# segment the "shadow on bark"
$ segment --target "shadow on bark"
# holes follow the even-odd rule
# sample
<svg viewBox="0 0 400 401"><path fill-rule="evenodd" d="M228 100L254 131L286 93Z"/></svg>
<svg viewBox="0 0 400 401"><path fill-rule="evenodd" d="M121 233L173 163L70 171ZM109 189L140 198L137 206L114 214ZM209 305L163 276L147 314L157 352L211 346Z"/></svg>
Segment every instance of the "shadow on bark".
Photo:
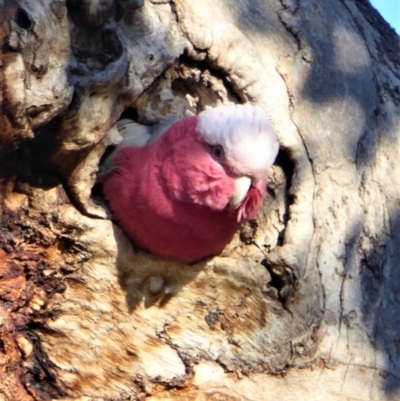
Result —
<svg viewBox="0 0 400 401"><path fill-rule="evenodd" d="M293 36L298 52L295 57L301 55L302 61L309 65L309 72L302 89L302 100L317 105L328 105L333 101L342 102L351 101L359 106L361 113L353 130L345 135L348 155L354 161L360 174L372 163L377 154L381 139L397 129L396 120L397 114L388 112L387 104L391 102L398 108L400 104L400 91L394 79L388 79L389 74L400 79L399 69L400 65L399 37L368 1L350 2L343 0L339 3L314 1L304 2L281 0L282 9L278 13L280 20L287 31ZM390 395L400 388L399 374L400 340L400 298L399 294L400 272L398 264L400 257L400 213L396 212L389 219L389 226L385 234L384 229L373 238L370 249L363 249L360 238L369 234L363 233L365 223L353 228L352 236L347 241L347 261L356 260L348 255L360 250L364 253L361 263L361 298L359 302L363 315L362 319L369 333L372 346L384 352L388 374L384 389ZM242 1L242 14L233 15L241 28L250 32L256 30L265 35L270 35L272 31L267 20L258 16L265 15L265 3L259 0ZM362 19L368 22L380 38L372 44ZM344 108L342 118L349 119L354 117ZM349 269L358 269L357 265Z"/></svg>
<svg viewBox="0 0 400 401"><path fill-rule="evenodd" d="M383 77L386 82L382 85L382 63L398 78L400 78L399 69L400 65L399 36L387 23L367 0L355 2L356 11L349 6L345 0L341 0L341 4L331 1L324 2L310 1L299 4L299 0L280 0L282 7L278 12L279 19L286 30L293 36L298 52L304 62L310 66L310 71L304 83L302 92L303 100L310 101L316 104L329 104L333 100L350 99L357 103L363 112L364 125L348 137L349 154L356 158L357 148L371 129L370 122L378 115L388 96L392 98L396 105L400 104L400 87L391 84L390 80ZM265 2L258 0L247 0L241 3L242 13L231 12L239 27L250 32L255 30L264 35L271 35L274 28L268 18ZM377 49L379 58L371 51L364 28L360 21L364 17L380 35L378 42L374 43ZM395 122L393 116L385 115L388 131L393 130ZM367 154L363 154L356 162L364 165L369 159ZM345 109L342 116L346 115Z"/></svg>
<svg viewBox="0 0 400 401"><path fill-rule="evenodd" d="M121 287L125 294L126 305L130 314L134 312L139 305L143 302L145 309L155 306L161 309L167 305L175 295L191 282L196 279L197 275L201 272L209 259L200 262L192 265L181 264L177 262L152 255L139 248L133 243L127 244L129 240L126 236L123 240L117 242L117 246L125 248L131 247L130 257L126 258L126 252L118 251L116 266L118 271L118 280ZM114 224L113 229L115 237L120 238L122 233Z"/></svg>
<svg viewBox="0 0 400 401"><path fill-rule="evenodd" d="M387 236L387 241L375 242L370 253L365 252L365 257L362 261L362 273L361 288L363 297L361 307L365 323L372 334L372 341L376 342L376 348L385 354L389 374L385 383L385 391L390 394L396 392L400 387L399 375L400 369L400 353L399 349L400 335L400 297L399 293L400 273L398 262L400 258L400 239L398 234L400 230L400 213L396 212L390 219L390 231L391 235Z"/></svg>

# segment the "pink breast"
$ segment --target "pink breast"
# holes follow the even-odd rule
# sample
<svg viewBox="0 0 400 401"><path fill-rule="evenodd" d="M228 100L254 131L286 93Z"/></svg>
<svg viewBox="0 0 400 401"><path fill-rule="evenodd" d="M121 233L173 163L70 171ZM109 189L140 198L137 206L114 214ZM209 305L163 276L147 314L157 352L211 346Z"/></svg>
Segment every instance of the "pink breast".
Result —
<svg viewBox="0 0 400 401"><path fill-rule="evenodd" d="M251 188L247 196L240 206L232 213L226 206L233 189L233 179L225 174L221 166L210 163L210 157L204 150L204 146L194 136L195 117L184 123L178 123L150 147L136 148L123 148L115 158L115 162L118 167L105 178L103 184L103 192L117 222L137 245L155 254L187 263L197 261L205 257L218 254L231 239L242 221L253 218L259 209L265 190L265 182Z"/></svg>

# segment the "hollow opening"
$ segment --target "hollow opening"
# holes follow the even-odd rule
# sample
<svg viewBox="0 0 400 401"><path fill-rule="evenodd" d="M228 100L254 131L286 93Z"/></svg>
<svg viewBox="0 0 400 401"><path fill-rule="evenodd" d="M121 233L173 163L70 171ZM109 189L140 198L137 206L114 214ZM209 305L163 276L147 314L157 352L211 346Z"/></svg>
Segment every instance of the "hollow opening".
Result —
<svg viewBox="0 0 400 401"><path fill-rule="evenodd" d="M290 190L292 182L293 177L295 173L295 164L292 158L288 149L281 148L276 159L274 164L279 166L283 171L285 175L286 179L285 198L285 212L283 218L284 228L280 232L278 237L277 246L282 246L284 242L284 237L287 224L290 218L290 207L294 201L294 197L290 194Z"/></svg>
<svg viewBox="0 0 400 401"><path fill-rule="evenodd" d="M25 183L36 188L50 189L58 185L61 179L60 175L51 158L57 146L57 139L55 133L61 120L57 117L35 130L35 137L27 140L20 144L19 148L9 153L0 158L0 177L7 178L17 176L20 183Z"/></svg>
<svg viewBox="0 0 400 401"><path fill-rule="evenodd" d="M135 121L133 122L138 122L139 120L138 110L134 106L130 106L123 111L120 116L118 120L125 119L129 119ZM114 151L116 149L116 145L109 145L105 150L99 161L99 165L102 166ZM98 181L93 187L91 193L92 198L101 199L102 197L102 190L101 179L98 179Z"/></svg>
<svg viewBox="0 0 400 401"><path fill-rule="evenodd" d="M84 88L79 85L75 85L74 92L71 101L69 105L65 116L65 120L66 120L74 118L77 114L80 108L82 101L83 96L85 91Z"/></svg>
<svg viewBox="0 0 400 401"><path fill-rule="evenodd" d="M271 281L267 284L271 287L276 288L280 301L284 304L291 298L296 288L297 284L297 278L294 272L291 268L283 266L273 266L269 264L265 259L261 263L267 270L271 277Z"/></svg>
<svg viewBox="0 0 400 401"><path fill-rule="evenodd" d="M17 10L15 17L15 21L21 29L28 30L32 28L33 24L33 23L30 17L26 11L23 9L21 8Z"/></svg>
<svg viewBox="0 0 400 401"><path fill-rule="evenodd" d="M281 167L285 174L287 180L286 183L286 188L288 192L290 188L295 169L295 165L293 160L288 149L284 148L281 148L278 154L274 164L278 165Z"/></svg>
<svg viewBox="0 0 400 401"><path fill-rule="evenodd" d="M128 107L128 108L124 110L121 114L119 119L130 119L136 122L139 122L139 117L137 109L134 107Z"/></svg>

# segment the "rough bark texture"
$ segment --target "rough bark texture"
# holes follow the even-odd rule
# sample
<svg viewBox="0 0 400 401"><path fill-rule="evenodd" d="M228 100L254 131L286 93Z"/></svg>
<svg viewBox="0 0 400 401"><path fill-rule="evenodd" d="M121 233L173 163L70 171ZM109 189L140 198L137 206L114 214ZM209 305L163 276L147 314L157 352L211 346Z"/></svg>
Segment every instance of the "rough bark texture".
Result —
<svg viewBox="0 0 400 401"><path fill-rule="evenodd" d="M0 291L1 309L0 400L251 400L398 400L400 396L400 185L400 68L399 39L366 1L344 0L170 0L0 0L0 178ZM122 111L144 124L157 123L173 115L182 116L187 109L197 113L206 107L241 102L259 103L271 118L282 148L270 175L269 194L257 219L245 225L221 255L189 267L161 259L135 248L114 223L94 183L99 162L107 146L120 140L114 126Z"/></svg>

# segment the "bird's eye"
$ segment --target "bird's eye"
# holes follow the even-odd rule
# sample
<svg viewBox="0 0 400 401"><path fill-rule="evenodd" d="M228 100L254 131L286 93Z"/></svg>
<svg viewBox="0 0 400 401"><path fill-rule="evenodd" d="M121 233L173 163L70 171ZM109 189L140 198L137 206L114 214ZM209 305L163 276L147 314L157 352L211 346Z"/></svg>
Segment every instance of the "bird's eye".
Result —
<svg viewBox="0 0 400 401"><path fill-rule="evenodd" d="M222 161L224 158L224 150L222 146L220 145L216 145L211 147L211 154L214 159L218 161Z"/></svg>

